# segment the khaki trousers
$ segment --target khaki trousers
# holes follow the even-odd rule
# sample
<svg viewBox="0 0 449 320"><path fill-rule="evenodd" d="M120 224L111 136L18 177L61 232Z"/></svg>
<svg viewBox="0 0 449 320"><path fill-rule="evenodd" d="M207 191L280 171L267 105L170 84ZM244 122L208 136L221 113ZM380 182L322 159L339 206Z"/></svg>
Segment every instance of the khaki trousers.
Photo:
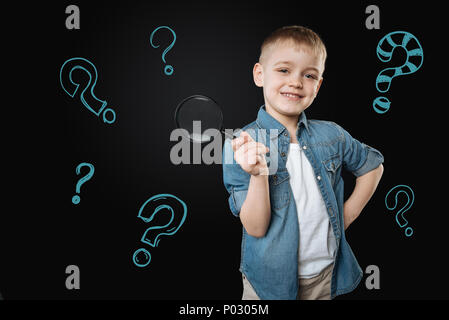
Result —
<svg viewBox="0 0 449 320"><path fill-rule="evenodd" d="M306 279L299 279L299 288L298 293L297 300L331 300L331 281L332 277L333 263L327 267L318 275L312 278ZM243 287L243 293L242 300L260 300L247 278L242 273Z"/></svg>

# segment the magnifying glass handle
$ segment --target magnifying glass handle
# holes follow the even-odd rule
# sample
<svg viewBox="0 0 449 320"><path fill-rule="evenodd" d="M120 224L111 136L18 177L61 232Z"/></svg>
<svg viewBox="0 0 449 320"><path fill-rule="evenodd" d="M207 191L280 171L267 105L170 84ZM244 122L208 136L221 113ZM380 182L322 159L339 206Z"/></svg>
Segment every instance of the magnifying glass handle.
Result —
<svg viewBox="0 0 449 320"><path fill-rule="evenodd" d="M236 133L232 134L231 133L224 131L226 130L221 130L221 131L226 137L227 138L231 139L232 140L236 138L237 136L234 134Z"/></svg>

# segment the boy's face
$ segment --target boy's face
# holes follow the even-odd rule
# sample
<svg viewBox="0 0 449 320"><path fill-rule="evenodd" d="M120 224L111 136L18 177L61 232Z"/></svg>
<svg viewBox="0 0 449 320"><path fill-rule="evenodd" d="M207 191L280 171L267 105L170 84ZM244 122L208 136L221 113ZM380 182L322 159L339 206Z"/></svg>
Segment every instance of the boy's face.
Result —
<svg viewBox="0 0 449 320"><path fill-rule="evenodd" d="M253 71L254 79L256 85L263 88L266 111L279 120L286 117L290 118L299 116L301 112L310 106L317 94L323 80L322 75L324 68L324 63L319 55L315 54L309 46L305 45L296 45L289 41L285 41L274 45L265 49L263 60L256 64Z"/></svg>

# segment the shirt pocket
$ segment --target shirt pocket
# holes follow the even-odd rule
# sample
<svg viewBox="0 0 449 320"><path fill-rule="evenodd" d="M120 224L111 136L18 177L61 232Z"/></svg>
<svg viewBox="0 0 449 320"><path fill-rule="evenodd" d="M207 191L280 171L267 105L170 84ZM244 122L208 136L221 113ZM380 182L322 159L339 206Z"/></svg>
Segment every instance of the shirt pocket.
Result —
<svg viewBox="0 0 449 320"><path fill-rule="evenodd" d="M327 175L332 186L335 186L335 184L339 175L342 162L340 156L338 155L334 155L325 160L322 161L323 164L326 170Z"/></svg>
<svg viewBox="0 0 449 320"><path fill-rule="evenodd" d="M271 207L276 211L273 213L282 214L278 210L287 207L290 201L291 195L289 180L290 176L287 170L283 171L279 171L274 175L269 176L270 197Z"/></svg>

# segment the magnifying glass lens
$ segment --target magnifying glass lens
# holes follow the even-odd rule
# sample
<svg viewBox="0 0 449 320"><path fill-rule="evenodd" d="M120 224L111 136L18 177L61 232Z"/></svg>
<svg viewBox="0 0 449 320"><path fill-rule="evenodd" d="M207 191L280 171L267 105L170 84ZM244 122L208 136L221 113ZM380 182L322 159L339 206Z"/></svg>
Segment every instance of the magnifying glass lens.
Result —
<svg viewBox="0 0 449 320"><path fill-rule="evenodd" d="M212 136L203 133L208 129L212 129L221 130L223 122L223 115L221 109L215 101L205 96L196 95L188 98L181 102L176 111L175 115L176 127L184 129L189 133L189 139L195 142L202 143L207 142L212 140Z"/></svg>

